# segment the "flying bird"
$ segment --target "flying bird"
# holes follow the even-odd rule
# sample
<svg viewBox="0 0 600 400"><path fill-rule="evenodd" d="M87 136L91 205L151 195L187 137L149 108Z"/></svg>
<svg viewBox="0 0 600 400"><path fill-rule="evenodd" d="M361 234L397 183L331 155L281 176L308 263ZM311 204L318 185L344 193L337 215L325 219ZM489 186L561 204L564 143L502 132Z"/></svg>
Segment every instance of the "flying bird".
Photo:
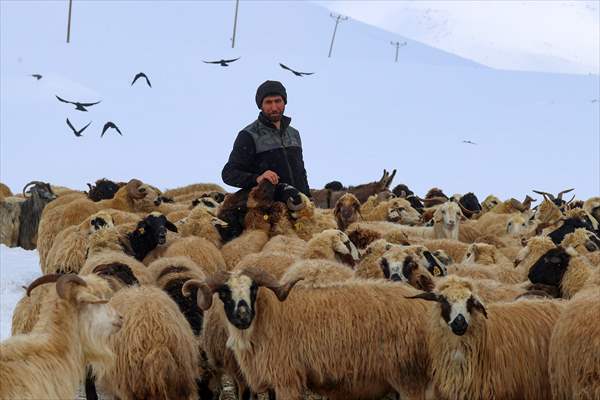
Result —
<svg viewBox="0 0 600 400"><path fill-rule="evenodd" d="M32 74L30 75L38 80L40 80L42 77L42 75L38 74Z"/></svg>
<svg viewBox="0 0 600 400"><path fill-rule="evenodd" d="M462 143L476 145L478 144L469 140L463 140Z"/></svg>
<svg viewBox="0 0 600 400"><path fill-rule="evenodd" d="M75 109L81 111L87 112L88 111L86 108L97 104L101 102L101 101L96 102L92 103L87 103L73 102L65 100L61 98L57 95L55 95L58 100L62 102L75 105Z"/></svg>
<svg viewBox="0 0 600 400"><path fill-rule="evenodd" d="M101 135L102 138L106 132L109 128L114 128L122 137L122 133L119 129L112 121L108 121L104 126Z"/></svg>
<svg viewBox="0 0 600 400"><path fill-rule="evenodd" d="M281 68L288 70L297 76L299 76L301 77L305 75L311 75L315 73L313 73L299 72L292 69L281 63L278 64L282 67Z"/></svg>
<svg viewBox="0 0 600 400"><path fill-rule="evenodd" d="M218 61L205 61L203 60L204 63L214 64L218 64L224 67L230 66L228 64L238 60L241 58L239 56L238 58L227 60L222 59Z"/></svg>
<svg viewBox="0 0 600 400"><path fill-rule="evenodd" d="M131 84L132 87L134 83L135 83L137 79L141 77L145 78L146 81L148 86L151 88L152 87L150 82L148 78L145 73L141 72L136 75L135 76Z"/></svg>
<svg viewBox="0 0 600 400"><path fill-rule="evenodd" d="M67 125L71 128L77 138L82 136L82 132L90 125L92 121L91 121L86 125L78 131L74 127L71 123L67 117L66 121Z"/></svg>
<svg viewBox="0 0 600 400"><path fill-rule="evenodd" d="M596 99L591 100L591 103L596 103L600 100Z"/></svg>

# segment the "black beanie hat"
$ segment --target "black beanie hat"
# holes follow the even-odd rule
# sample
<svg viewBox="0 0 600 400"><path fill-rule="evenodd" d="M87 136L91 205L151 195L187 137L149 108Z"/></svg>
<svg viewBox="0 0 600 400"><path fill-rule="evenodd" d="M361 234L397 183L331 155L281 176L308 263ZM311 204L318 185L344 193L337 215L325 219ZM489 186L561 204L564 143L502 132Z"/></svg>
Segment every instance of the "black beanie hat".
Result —
<svg viewBox="0 0 600 400"><path fill-rule="evenodd" d="M287 104L287 95L286 90L282 83L278 81L267 80L258 87L256 94L255 100L258 107L260 109L264 98L270 95L279 95L283 97L284 104Z"/></svg>

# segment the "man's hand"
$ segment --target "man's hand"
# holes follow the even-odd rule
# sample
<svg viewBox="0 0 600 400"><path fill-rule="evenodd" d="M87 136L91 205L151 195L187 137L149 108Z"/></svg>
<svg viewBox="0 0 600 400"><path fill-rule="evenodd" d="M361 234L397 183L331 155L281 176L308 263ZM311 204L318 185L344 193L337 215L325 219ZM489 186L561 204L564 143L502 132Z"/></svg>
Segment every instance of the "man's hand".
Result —
<svg viewBox="0 0 600 400"><path fill-rule="evenodd" d="M256 181L260 184L264 179L266 179L274 185L278 184L279 180L279 177L274 171L268 170L264 172L264 173L257 177Z"/></svg>

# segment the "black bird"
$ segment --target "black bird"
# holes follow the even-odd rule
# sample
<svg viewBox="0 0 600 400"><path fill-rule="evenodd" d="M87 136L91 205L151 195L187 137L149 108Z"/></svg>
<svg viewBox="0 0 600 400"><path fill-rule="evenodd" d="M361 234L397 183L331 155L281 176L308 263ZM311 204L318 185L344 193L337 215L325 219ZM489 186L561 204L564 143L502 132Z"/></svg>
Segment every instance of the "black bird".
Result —
<svg viewBox="0 0 600 400"><path fill-rule="evenodd" d="M148 78L145 73L141 72L136 75L135 76L131 84L132 87L134 83L135 83L137 79L141 77L145 78L145 79L147 83L150 88L152 87L150 82Z"/></svg>
<svg viewBox="0 0 600 400"><path fill-rule="evenodd" d="M66 121L67 125L72 129L76 137L80 137L82 136L82 132L90 125L92 121L91 121L86 125L78 131L77 131L71 123L67 117Z"/></svg>
<svg viewBox="0 0 600 400"><path fill-rule="evenodd" d="M105 133L109 128L114 128L122 137L122 133L119 129L113 122L109 121L104 125L101 135L101 137L103 137Z"/></svg>
<svg viewBox="0 0 600 400"><path fill-rule="evenodd" d="M230 66L228 64L238 60L241 58L239 56L238 58L227 60L222 59L218 61L205 61L203 60L204 63L215 64L219 64L224 67Z"/></svg>
<svg viewBox="0 0 600 400"><path fill-rule="evenodd" d="M462 143L476 145L478 144L469 140L463 140Z"/></svg>
<svg viewBox="0 0 600 400"><path fill-rule="evenodd" d="M55 95L58 100L62 102L75 105L75 109L78 110L86 112L89 111L84 107L89 107L97 104L101 102L101 101L96 102L92 103L87 103L73 102L65 100L61 98L57 95Z"/></svg>
<svg viewBox="0 0 600 400"><path fill-rule="evenodd" d="M42 77L42 75L38 74L32 74L31 76L37 79L38 80L40 80Z"/></svg>
<svg viewBox="0 0 600 400"><path fill-rule="evenodd" d="M315 73L313 73L299 72L292 69L281 63L278 64L282 67L280 68L282 68L290 71L297 76L299 76L301 77L305 75L311 75Z"/></svg>

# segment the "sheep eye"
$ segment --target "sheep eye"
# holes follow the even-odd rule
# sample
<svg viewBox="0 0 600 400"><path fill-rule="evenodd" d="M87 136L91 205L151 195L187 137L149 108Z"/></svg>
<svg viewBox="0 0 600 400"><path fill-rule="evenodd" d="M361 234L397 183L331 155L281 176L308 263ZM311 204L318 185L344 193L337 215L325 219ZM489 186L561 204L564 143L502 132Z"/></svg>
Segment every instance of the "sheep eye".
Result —
<svg viewBox="0 0 600 400"><path fill-rule="evenodd" d="M142 193L145 193L146 191L146 189L144 188L139 188L138 191Z"/></svg>
<svg viewBox="0 0 600 400"><path fill-rule="evenodd" d="M446 211L444 210L442 210L442 214L446 214Z"/></svg>
<svg viewBox="0 0 600 400"><path fill-rule="evenodd" d="M467 255L465 256L470 257L471 255L471 253L467 253Z"/></svg>

